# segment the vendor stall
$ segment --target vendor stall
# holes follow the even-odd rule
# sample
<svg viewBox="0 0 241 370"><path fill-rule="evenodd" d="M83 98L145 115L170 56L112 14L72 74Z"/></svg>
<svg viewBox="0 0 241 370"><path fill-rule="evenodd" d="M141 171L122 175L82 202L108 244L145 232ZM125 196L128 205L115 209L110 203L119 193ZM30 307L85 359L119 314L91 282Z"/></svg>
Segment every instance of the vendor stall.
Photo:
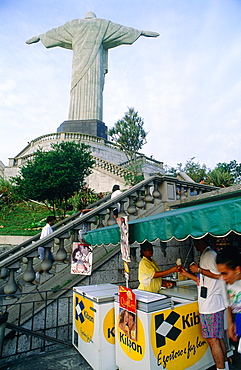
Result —
<svg viewBox="0 0 241 370"><path fill-rule="evenodd" d="M131 339L117 324L120 313L118 299L115 303L115 346L116 366L122 370L148 369L189 370L205 370L214 364L208 344L202 336L199 321L196 286L183 282L182 286L178 284L170 289L166 289L161 292L166 298L171 298L169 307L162 305L162 299L161 295L140 291L135 291L137 304L136 317L136 339ZM189 237L201 238L207 234L217 237L225 237L231 232L241 235L241 197L237 197L181 208L129 222L129 239L130 243L136 242L141 243L146 240L152 242L159 239L163 242L169 241L173 238L181 242ZM92 246L115 244L120 243L120 230L118 225L91 230L85 237L85 241Z"/></svg>
<svg viewBox="0 0 241 370"><path fill-rule="evenodd" d="M227 235L231 232L241 235L241 197L236 197L229 199L225 199L177 209L138 219L129 222L129 244L136 242L141 243L145 240L152 242L159 239L165 243L173 238L180 241L186 240L190 236L194 238L201 238L207 234L217 237L223 237ZM114 225L89 231L85 237L85 241L92 246L98 246L102 245L117 244L120 242L120 231L118 225Z"/></svg>
<svg viewBox="0 0 241 370"><path fill-rule="evenodd" d="M73 294L73 344L81 354L94 369L107 370L114 370L118 368L122 370L139 369L151 370L155 369L182 370L205 370L214 364L208 344L202 337L199 321L197 298L197 288L193 285L184 285L162 290L160 295L135 289L131 291L136 295L137 306L135 327L136 337L132 338L118 325L120 309L118 291L118 286L110 284L95 285L75 287Z"/></svg>
<svg viewBox="0 0 241 370"><path fill-rule="evenodd" d="M141 369L150 370L158 369L179 370L205 370L214 364L208 344L202 337L199 321L198 306L196 301L188 300L195 298L191 295L182 293L182 299L173 297L169 302L169 307L166 308L165 295L151 293L138 290L134 290L137 301L137 336L136 341L131 340L116 324L116 364L119 369L124 370L137 370ZM115 322L118 323L119 304L117 300L115 303Z"/></svg>

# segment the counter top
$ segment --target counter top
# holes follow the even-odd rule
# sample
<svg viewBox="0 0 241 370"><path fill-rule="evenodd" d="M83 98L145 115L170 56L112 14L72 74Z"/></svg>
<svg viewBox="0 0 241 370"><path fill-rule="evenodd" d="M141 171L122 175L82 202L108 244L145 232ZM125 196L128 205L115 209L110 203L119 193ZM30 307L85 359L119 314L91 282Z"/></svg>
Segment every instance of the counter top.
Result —
<svg viewBox="0 0 241 370"><path fill-rule="evenodd" d="M186 285L188 286L182 285L184 286L175 286L168 289L162 289L161 288L160 293L165 295L169 297L175 297L188 300L196 301L198 297L197 285Z"/></svg>
<svg viewBox="0 0 241 370"><path fill-rule="evenodd" d="M162 278L162 281L169 282L175 283L173 284L177 286L188 285L195 285L196 287L196 282L194 280L190 279L186 279L182 280L176 279L172 277L167 276L167 277Z"/></svg>

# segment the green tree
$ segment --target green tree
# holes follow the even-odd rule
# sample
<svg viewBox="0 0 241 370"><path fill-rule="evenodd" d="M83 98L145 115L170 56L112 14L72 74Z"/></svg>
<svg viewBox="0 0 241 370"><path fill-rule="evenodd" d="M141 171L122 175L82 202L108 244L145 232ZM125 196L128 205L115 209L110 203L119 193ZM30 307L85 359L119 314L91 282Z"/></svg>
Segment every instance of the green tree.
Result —
<svg viewBox="0 0 241 370"><path fill-rule="evenodd" d="M77 192L68 200L68 204L72 207L75 212L76 212L85 208L91 204L99 200L100 199L98 195L98 194L95 193L93 189L86 187L85 187L78 192Z"/></svg>
<svg viewBox="0 0 241 370"><path fill-rule="evenodd" d="M207 181L206 179L207 184L212 185L223 188L226 187L230 186L234 184L234 179L231 173L225 170L225 169L221 167L217 167L215 168L207 174Z"/></svg>
<svg viewBox="0 0 241 370"><path fill-rule="evenodd" d="M113 127L107 132L113 142L125 153L128 161L128 168L133 174L133 176L127 175L126 179L129 184L133 185L143 179L140 162L138 164L138 152L143 146L146 142L146 138L147 134L144 129L144 121L133 108L128 108L128 112L126 112L124 117L116 122Z"/></svg>
<svg viewBox="0 0 241 370"><path fill-rule="evenodd" d="M199 183L201 178L204 178L205 180L208 171L207 167L205 164L201 165L200 164L199 162L194 162L195 157L194 157L187 161L184 167L184 172L189 176L196 182Z"/></svg>
<svg viewBox="0 0 241 370"><path fill-rule="evenodd" d="M199 162L194 162L195 157L193 157L188 160L187 160L185 166L184 164L184 167L182 163L178 163L176 168L172 168L168 171L175 176L180 172L184 172L196 182L199 183L201 178L202 178L206 179L207 175L207 174L209 170L205 164L201 165L200 164Z"/></svg>
<svg viewBox="0 0 241 370"><path fill-rule="evenodd" d="M51 150L45 152L39 148L34 154L33 160L29 160L20 170L20 175L13 179L17 192L23 197L43 202L56 216L56 210L60 216L65 216L66 213L67 201L73 194L83 188L85 179L91 172L91 168L94 163L89 150L89 146L82 143L65 142L51 145Z"/></svg>
<svg viewBox="0 0 241 370"><path fill-rule="evenodd" d="M1 215L2 217L4 213L8 211L11 206L15 203L19 202L20 200L14 190L15 190L10 181L0 178L0 207Z"/></svg>
<svg viewBox="0 0 241 370"><path fill-rule="evenodd" d="M230 161L229 163L221 162L217 164L213 170L207 168L207 167L204 163L202 166L197 162L194 161L195 157L191 157L186 163L183 167L182 163L178 163L176 167L172 167L168 170L168 174L175 176L177 176L178 172L183 171L189 176L196 182L200 182L200 178L204 178L205 184L220 187L227 187L232 185L241 183L241 162L239 165L236 160Z"/></svg>
<svg viewBox="0 0 241 370"><path fill-rule="evenodd" d="M236 160L233 160L228 163L222 162L224 163L218 163L216 167L231 174L233 178L233 182L234 184L238 184L241 183L241 163L238 164Z"/></svg>

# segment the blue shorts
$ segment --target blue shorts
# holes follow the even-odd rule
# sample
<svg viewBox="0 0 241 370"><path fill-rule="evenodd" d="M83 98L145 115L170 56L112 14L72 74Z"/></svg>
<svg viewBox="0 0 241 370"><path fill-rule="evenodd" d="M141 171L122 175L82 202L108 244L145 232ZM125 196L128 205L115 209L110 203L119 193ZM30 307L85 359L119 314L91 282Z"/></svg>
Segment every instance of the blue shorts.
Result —
<svg viewBox="0 0 241 370"><path fill-rule="evenodd" d="M236 315L235 313L235 320L236 330L236 334L239 336L237 337L241 337L241 313L237 313Z"/></svg>

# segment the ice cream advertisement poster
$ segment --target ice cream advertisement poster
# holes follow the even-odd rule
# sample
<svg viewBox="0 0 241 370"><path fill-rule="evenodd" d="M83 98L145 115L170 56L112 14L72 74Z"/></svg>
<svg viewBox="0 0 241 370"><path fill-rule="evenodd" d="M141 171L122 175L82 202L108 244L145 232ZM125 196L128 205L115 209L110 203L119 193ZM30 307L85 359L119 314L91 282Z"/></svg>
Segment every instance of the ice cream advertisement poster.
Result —
<svg viewBox="0 0 241 370"><path fill-rule="evenodd" d="M127 217L125 216L126 217L121 217L117 218L117 223L120 229L120 240L122 259L126 262L130 262L130 255L129 236L129 230Z"/></svg>
<svg viewBox="0 0 241 370"><path fill-rule="evenodd" d="M123 286L119 286L119 310L118 325L118 329L123 332L126 337L129 338L134 341L136 340L137 331L137 327L136 322L137 322L136 311L136 297L132 290Z"/></svg>
<svg viewBox="0 0 241 370"><path fill-rule="evenodd" d="M88 244L84 243L82 243L74 242L72 246L71 270L71 274L91 275L92 269L92 249Z"/></svg>

